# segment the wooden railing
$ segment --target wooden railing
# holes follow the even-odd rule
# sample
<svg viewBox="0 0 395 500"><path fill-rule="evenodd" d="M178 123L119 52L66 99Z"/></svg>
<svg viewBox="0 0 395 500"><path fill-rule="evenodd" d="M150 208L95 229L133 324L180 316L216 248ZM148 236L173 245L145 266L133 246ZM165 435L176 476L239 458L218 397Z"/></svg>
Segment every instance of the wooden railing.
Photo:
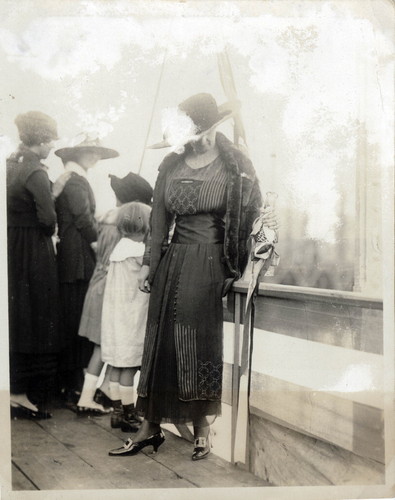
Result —
<svg viewBox="0 0 395 500"><path fill-rule="evenodd" d="M382 300L357 293L261 283L255 304L255 328L250 410L253 415L277 423L300 433L340 447L368 460L384 463L383 410L382 398L383 354ZM225 363L224 381L233 382L229 392L224 391L225 402L232 405L232 419L236 418L237 388L239 377L240 344L246 295L249 283L239 281L233 287L225 317L226 323L233 323L233 363Z"/></svg>
<svg viewBox="0 0 395 500"><path fill-rule="evenodd" d="M359 293L324 289L286 285L274 284L260 283L258 295L261 296L285 298L290 298L296 300L312 300L316 302L326 302L329 300L336 303L347 303L355 305L377 309L382 309L383 305L383 301L379 298L369 297ZM232 290L241 294L246 294L248 289L248 282L239 280L234 284Z"/></svg>

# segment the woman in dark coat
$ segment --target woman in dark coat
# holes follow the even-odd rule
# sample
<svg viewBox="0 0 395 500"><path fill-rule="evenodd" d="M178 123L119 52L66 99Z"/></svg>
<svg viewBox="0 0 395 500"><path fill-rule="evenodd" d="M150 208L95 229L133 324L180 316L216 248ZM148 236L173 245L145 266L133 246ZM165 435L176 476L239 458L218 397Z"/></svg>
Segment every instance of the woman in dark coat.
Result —
<svg viewBox="0 0 395 500"><path fill-rule="evenodd" d="M50 417L48 413L39 410L37 405L44 405L56 368L57 353L59 349L58 281L54 249L51 237L55 233L56 213L46 168L40 161L46 158L53 146L52 141L57 139L57 129L55 120L40 112L32 111L17 117L15 121L22 142L17 151L7 161L7 209L8 265L10 371L11 406L13 415L34 418Z"/></svg>
<svg viewBox="0 0 395 500"><path fill-rule="evenodd" d="M61 192L57 192L56 207L59 230L59 240L57 251L62 313L64 332L65 348L60 354L59 383L67 403L74 405L78 401L84 380L83 370L89 362L94 345L85 338L78 335L79 325L86 292L95 267L96 260L94 247L98 236L98 224L95 218L95 211L96 205L93 191L87 179L87 171L95 166L99 160L117 157L118 153L114 150L102 147L98 140L92 140L85 136L78 145L57 150L55 154L61 158L65 166L65 171L58 183L62 186Z"/></svg>
<svg viewBox="0 0 395 500"><path fill-rule="evenodd" d="M210 452L209 433L210 425L221 412L223 353L223 324L222 299L234 280L241 276L247 260L246 242L254 220L260 213L261 197L255 172L250 160L224 136L216 131L216 127L226 116L220 113L213 97L208 94L198 94L184 101L178 108L189 118L193 138L185 140L186 146L182 154L170 153L161 163L154 192L151 225L151 250L145 261L147 266L141 276L141 282L147 277L144 288L151 291L146 334L138 392L137 408L146 418L134 439L127 440L123 447L110 451L110 456L133 455L149 444L156 450L165 439L160 427L160 422L194 425L195 445L192 460L204 459ZM170 229L175 219L175 229L169 245L168 241Z"/></svg>

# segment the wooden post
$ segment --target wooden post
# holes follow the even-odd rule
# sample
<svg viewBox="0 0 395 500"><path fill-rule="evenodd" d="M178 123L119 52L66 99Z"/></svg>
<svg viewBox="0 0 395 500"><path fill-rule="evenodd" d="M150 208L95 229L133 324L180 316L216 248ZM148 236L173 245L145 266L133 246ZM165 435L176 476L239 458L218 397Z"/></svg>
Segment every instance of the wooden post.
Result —
<svg viewBox="0 0 395 500"><path fill-rule="evenodd" d="M241 298L240 294L236 292L235 295L235 313L234 334L233 357L233 366L232 389L232 405L231 428L231 461L233 465L235 462L234 449L236 434L236 425L238 409L239 384L240 368L239 364L240 360L240 329L241 307Z"/></svg>

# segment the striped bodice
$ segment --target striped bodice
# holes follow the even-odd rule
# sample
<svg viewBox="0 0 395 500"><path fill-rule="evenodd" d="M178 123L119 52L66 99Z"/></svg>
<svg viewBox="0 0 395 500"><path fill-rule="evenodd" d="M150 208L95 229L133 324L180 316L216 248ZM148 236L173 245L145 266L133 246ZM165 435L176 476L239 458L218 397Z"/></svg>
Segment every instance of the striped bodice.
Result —
<svg viewBox="0 0 395 500"><path fill-rule="evenodd" d="M221 216L225 214L226 208L226 195L227 175L225 167L221 158L217 157L214 161L205 167L197 169L192 169L182 160L178 165L170 174L167 179L165 201L167 210L177 215L192 215L200 213L215 213Z"/></svg>

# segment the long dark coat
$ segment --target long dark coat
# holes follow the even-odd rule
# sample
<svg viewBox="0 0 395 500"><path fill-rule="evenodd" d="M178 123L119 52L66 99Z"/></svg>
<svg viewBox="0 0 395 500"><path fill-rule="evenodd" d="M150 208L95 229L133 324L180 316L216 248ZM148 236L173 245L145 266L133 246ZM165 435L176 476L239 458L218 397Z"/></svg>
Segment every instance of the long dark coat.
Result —
<svg viewBox="0 0 395 500"><path fill-rule="evenodd" d="M55 208L51 193L50 184L46 170L38 156L26 147L21 146L19 150L7 160L7 194L8 274L10 351L18 353L49 353L58 351L60 339L58 326L59 316L59 293L55 255L51 236L55 231L56 217Z"/></svg>
<svg viewBox="0 0 395 500"><path fill-rule="evenodd" d="M95 201L93 192L87 180L73 171L56 201L56 210L58 218L59 231L58 258L58 266L60 283L72 283L79 280L90 281L95 265L95 254L90 244L97 240L98 225L94 217L95 211Z"/></svg>

